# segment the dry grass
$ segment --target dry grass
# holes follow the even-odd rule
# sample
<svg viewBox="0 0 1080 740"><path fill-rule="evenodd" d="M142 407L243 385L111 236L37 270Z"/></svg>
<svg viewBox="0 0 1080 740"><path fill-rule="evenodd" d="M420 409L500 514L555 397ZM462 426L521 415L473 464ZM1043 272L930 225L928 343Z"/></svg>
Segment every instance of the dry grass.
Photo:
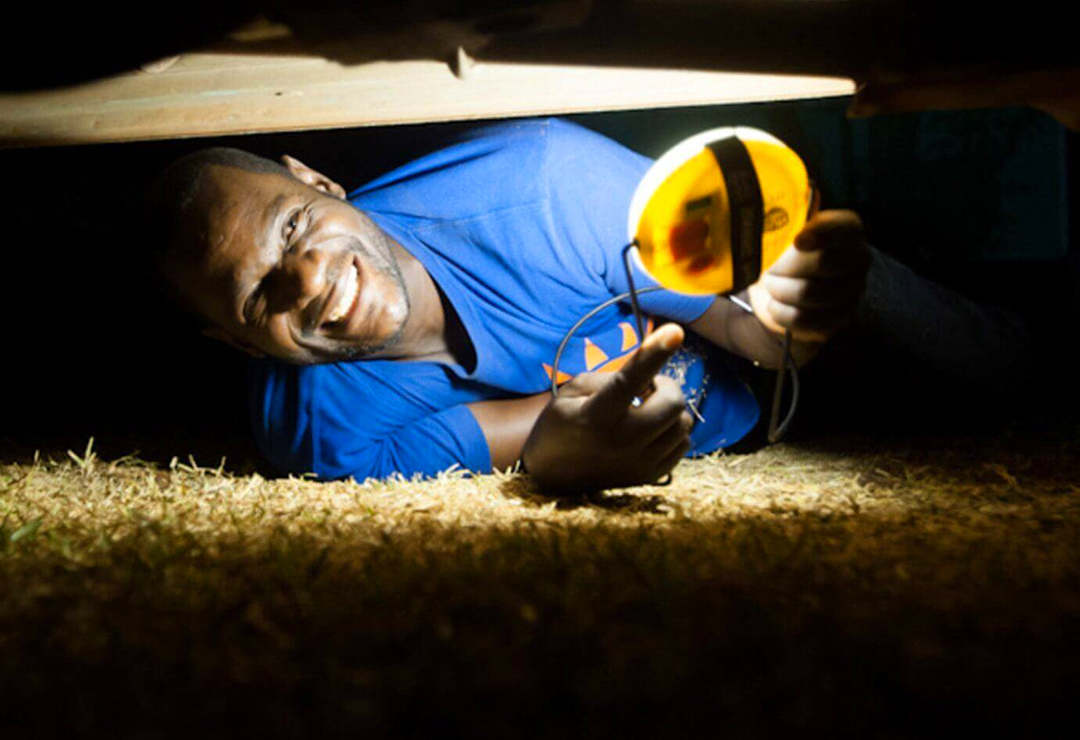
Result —
<svg viewBox="0 0 1080 740"><path fill-rule="evenodd" d="M829 729L888 736L917 736L977 727L1033 734L1071 713L1080 683L1080 463L1075 434L1065 439L955 439L884 448L849 438L814 447L782 445L747 456L721 456L683 463L670 487L633 489L556 502L537 495L525 477L511 474L417 482L322 483L297 479L273 480L185 463L157 466L133 458L101 461L91 451L0 466L0 729L47 735L109 731L124 736L159 737L223 727L278 736L360 733L479 737L639 734L757 736L785 731Z"/></svg>

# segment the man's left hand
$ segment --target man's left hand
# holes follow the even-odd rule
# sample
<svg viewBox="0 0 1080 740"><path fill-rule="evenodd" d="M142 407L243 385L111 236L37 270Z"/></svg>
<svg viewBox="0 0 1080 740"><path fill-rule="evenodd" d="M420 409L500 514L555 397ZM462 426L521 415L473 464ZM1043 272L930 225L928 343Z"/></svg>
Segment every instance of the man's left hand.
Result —
<svg viewBox="0 0 1080 740"><path fill-rule="evenodd" d="M756 316L766 328L779 334L790 328L794 340L813 342L825 341L851 320L864 290L870 257L861 221L855 212L844 210L827 210L816 213L796 237L794 243L758 281L749 287L749 296Z"/></svg>

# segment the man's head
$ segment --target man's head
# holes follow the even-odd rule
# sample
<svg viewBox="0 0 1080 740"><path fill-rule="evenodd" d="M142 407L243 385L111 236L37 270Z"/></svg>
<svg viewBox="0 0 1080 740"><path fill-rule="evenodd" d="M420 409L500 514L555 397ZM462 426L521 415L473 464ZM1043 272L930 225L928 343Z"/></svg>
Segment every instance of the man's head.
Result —
<svg viewBox="0 0 1080 740"><path fill-rule="evenodd" d="M148 198L151 225L162 232L159 268L179 302L209 325L206 333L256 355L264 354L303 364L352 358L388 349L397 341L409 314L409 296L394 254L394 243L371 219L347 202L342 186L291 157L283 157L284 166L236 149L216 148L198 151L174 162L156 179Z"/></svg>

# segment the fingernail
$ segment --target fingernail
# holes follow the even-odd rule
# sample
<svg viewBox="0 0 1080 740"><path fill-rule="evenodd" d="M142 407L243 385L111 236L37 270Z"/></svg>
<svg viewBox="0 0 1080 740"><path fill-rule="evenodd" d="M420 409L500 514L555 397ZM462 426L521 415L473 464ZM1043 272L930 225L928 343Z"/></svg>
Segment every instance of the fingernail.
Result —
<svg viewBox="0 0 1080 740"><path fill-rule="evenodd" d="M814 233L805 231L796 235L794 242L794 246L801 251L815 251L818 247L818 240Z"/></svg>
<svg viewBox="0 0 1080 740"><path fill-rule="evenodd" d="M669 351L676 349L682 341L681 332L674 329L670 329L666 327L662 327L660 336L658 341L662 349Z"/></svg>

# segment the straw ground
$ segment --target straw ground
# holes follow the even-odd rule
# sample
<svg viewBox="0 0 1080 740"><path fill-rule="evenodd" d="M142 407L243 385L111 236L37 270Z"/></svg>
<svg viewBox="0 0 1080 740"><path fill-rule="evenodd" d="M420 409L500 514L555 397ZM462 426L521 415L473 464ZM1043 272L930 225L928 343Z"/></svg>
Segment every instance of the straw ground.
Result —
<svg viewBox="0 0 1080 740"><path fill-rule="evenodd" d="M896 737L988 729L1037 734L1073 714L1080 650L1080 471L1076 435L1037 439L1015 436L880 443L850 438L686 461L671 484L554 501L537 494L526 476L510 473L471 477L451 472L429 481L333 482L263 477L188 460L159 466L133 457L99 460L92 449L0 465L0 732L42 736L109 732L124 737L169 737L228 730L279 737L355 734L464 737L673 736L756 736L823 730Z"/></svg>

